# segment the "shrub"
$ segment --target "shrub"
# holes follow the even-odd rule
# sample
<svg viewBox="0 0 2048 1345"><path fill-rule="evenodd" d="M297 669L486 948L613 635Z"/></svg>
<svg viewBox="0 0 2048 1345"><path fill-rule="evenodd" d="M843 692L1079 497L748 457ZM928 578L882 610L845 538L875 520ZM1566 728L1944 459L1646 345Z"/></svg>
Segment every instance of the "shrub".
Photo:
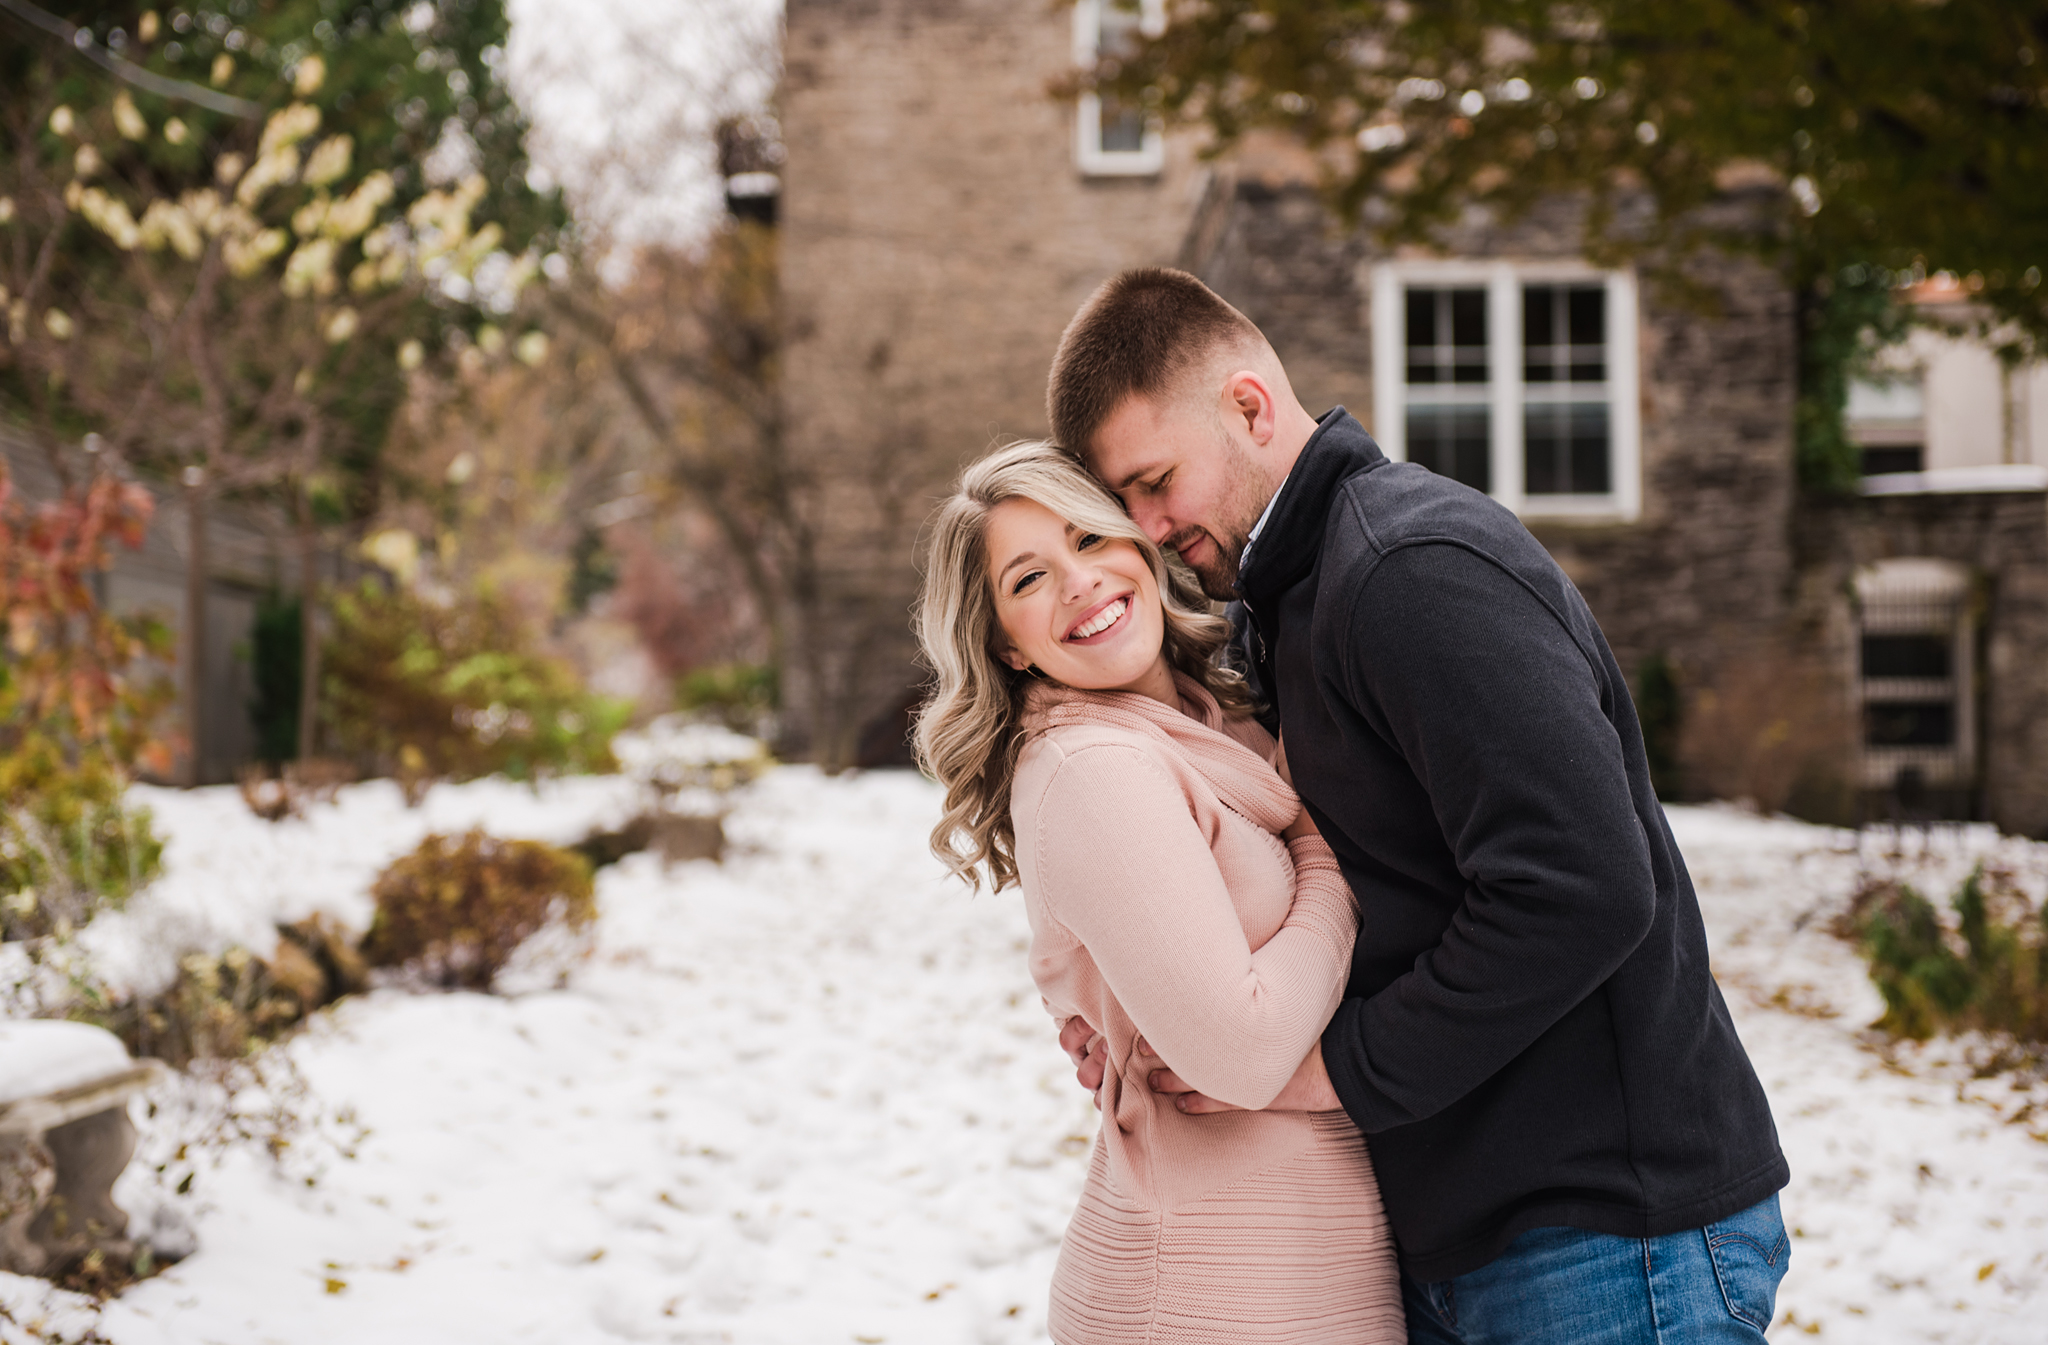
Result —
<svg viewBox="0 0 2048 1345"><path fill-rule="evenodd" d="M1725 651L1717 667L1698 676L1677 720L1679 754L1688 793L1711 798L1748 800L1766 814L1788 810L1817 821L1846 821L1853 812L1852 796L1835 769L1856 738L1844 691L1790 640L1772 640Z"/></svg>
<svg viewBox="0 0 2048 1345"><path fill-rule="evenodd" d="M144 812L123 807L122 794L138 766L168 771L169 751L153 730L171 692L161 667L169 636L159 624L115 619L98 607L91 578L110 563L109 542L139 546L152 506L147 492L105 474L33 510L14 500L4 469L0 469L0 606L5 628L0 643L0 937L18 939L65 934L103 904L118 904L157 871L161 847Z"/></svg>
<svg viewBox="0 0 2048 1345"><path fill-rule="evenodd" d="M1637 671L1636 707L1648 764L1657 796L1665 801L1679 797L1680 779L1680 733L1682 718L1682 698L1675 670L1666 654L1657 652L1644 659Z"/></svg>
<svg viewBox="0 0 2048 1345"><path fill-rule="evenodd" d="M456 840L435 834L383 871L373 890L377 910L362 950L373 966L406 967L441 987L487 990L520 945L547 926L559 923L575 931L588 925L596 914L589 862L573 852L535 841L501 840L475 830Z"/></svg>
<svg viewBox="0 0 2048 1345"><path fill-rule="evenodd" d="M325 720L341 750L364 756L405 783L411 798L436 777L462 779L499 772L524 780L563 771L612 769L609 741L626 720L628 705L586 694L567 664L539 653L508 605L484 592L437 603L418 593L366 579L360 588L335 598L335 631L324 656Z"/></svg>
<svg viewBox="0 0 2048 1345"><path fill-rule="evenodd" d="M728 663L700 666L682 674L675 681L675 701L678 711L712 719L735 731L757 735L772 722L778 703L778 679L773 665Z"/></svg>
<svg viewBox="0 0 2048 1345"><path fill-rule="evenodd" d="M250 660L254 694L248 708L256 735L258 758L273 765L292 760L298 756L300 701L303 656L302 605L298 597L286 598L272 591L258 603L250 636Z"/></svg>
<svg viewBox="0 0 2048 1345"><path fill-rule="evenodd" d="M1907 885L1883 884L1859 894L1853 926L1887 1010L1874 1026L1895 1036L1923 1040L1939 1032L1971 1029L2006 1033L2027 1041L2048 1041L2048 907L2037 914L2000 874L1989 874L1979 865L1952 896L1950 905L1958 917L1958 929L1951 935L1934 906Z"/></svg>

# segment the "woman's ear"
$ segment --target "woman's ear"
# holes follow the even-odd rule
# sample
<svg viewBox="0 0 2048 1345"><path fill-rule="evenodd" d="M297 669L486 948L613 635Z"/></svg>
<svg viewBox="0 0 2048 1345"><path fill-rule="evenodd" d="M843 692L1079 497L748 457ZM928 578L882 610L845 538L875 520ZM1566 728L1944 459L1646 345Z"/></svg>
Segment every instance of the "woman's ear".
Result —
<svg viewBox="0 0 2048 1345"><path fill-rule="evenodd" d="M1013 647L1006 646L995 650L997 658L1015 671L1026 671L1029 665L1027 660Z"/></svg>

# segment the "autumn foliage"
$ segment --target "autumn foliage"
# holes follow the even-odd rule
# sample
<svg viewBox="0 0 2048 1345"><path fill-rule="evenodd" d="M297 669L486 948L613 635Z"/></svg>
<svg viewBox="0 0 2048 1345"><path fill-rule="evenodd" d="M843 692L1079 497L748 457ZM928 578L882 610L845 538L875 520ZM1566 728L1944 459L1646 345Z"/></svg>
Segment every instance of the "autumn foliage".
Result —
<svg viewBox="0 0 2048 1345"><path fill-rule="evenodd" d="M169 747L155 731L171 692L160 665L168 637L157 624L116 619L97 603L92 579L109 565L111 544L139 545L153 505L147 491L104 473L55 501L32 507L18 500L0 469L0 610L5 612L4 656L0 656L0 929L9 939L61 932L82 921L96 901L122 899L153 872L160 847L143 816L123 809L120 796L138 767L162 773L170 769Z"/></svg>

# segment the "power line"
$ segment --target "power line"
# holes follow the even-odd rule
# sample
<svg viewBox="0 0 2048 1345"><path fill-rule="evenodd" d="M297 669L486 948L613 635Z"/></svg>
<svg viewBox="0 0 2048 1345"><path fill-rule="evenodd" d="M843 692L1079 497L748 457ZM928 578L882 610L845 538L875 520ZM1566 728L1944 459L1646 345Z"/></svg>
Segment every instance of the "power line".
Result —
<svg viewBox="0 0 2048 1345"><path fill-rule="evenodd" d="M262 115L263 105L185 81L158 75L102 48L90 30L79 28L24 0L0 0L0 8L26 23L62 40L68 48L125 82L162 97L192 103L237 118L254 119Z"/></svg>

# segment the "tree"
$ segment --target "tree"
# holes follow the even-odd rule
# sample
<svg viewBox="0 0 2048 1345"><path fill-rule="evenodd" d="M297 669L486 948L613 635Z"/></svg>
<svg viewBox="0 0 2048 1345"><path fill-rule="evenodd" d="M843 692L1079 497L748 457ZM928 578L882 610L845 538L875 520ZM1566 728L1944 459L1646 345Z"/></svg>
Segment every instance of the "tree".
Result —
<svg viewBox="0 0 2048 1345"><path fill-rule="evenodd" d="M16 3L66 44L10 51L10 93L0 98L15 150L0 189L0 224L8 227L8 344L0 349L0 391L18 394L47 449L87 428L100 433L118 455L179 479L188 505L185 681L195 688L203 676L205 506L222 494L255 492L289 500L300 530L304 671L299 733L301 756L310 748L317 648L313 556L320 513L367 514L381 485L383 438L413 369L435 348L451 353L490 333L492 310L509 311L559 218L559 205L526 187L521 118L498 78L505 24L501 5L481 3L339 5L330 0L237 1L172 13L97 10L84 27ZM198 745L200 697L187 694L188 735ZM119 78L105 79L71 56L82 51Z"/></svg>
<svg viewBox="0 0 2048 1345"><path fill-rule="evenodd" d="M1510 217L1559 192L1585 199L1587 254L1601 260L1638 259L1671 280L1700 246L1764 250L1800 292L1809 333L1855 325L1873 295L1941 270L1961 277L2012 344L2048 347L2048 10L2041 0L1858 0L1837 4L1710 0L1685 5L1497 0L1429 4L1371 0L1201 0L1175 5L1165 31L1093 76L1125 98L1147 98L1166 118L1207 127L1224 147L1255 127L1285 127L1324 153L1332 202L1348 219L1369 223L1386 243L1424 243L1471 205ZM1801 421L1809 481L1840 478L1840 387L1839 366L1810 359ZM1784 188L1775 228L1730 226L1703 208L1729 186L1763 182Z"/></svg>

